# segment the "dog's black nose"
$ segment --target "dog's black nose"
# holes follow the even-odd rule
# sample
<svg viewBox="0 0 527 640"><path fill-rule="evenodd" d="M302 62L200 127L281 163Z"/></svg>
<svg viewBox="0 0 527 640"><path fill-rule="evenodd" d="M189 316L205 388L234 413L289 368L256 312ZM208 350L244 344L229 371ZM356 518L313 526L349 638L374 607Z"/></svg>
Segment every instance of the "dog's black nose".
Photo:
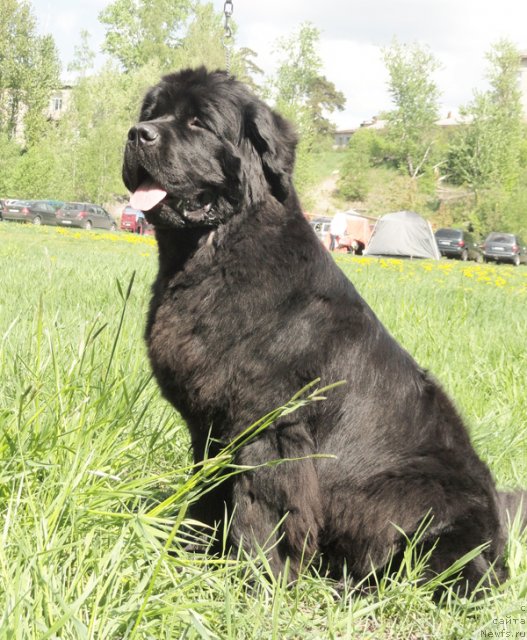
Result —
<svg viewBox="0 0 527 640"><path fill-rule="evenodd" d="M155 126L149 123L142 122L133 127L129 130L128 137L129 142L137 142L140 144L151 144L155 142L159 136L159 132Z"/></svg>

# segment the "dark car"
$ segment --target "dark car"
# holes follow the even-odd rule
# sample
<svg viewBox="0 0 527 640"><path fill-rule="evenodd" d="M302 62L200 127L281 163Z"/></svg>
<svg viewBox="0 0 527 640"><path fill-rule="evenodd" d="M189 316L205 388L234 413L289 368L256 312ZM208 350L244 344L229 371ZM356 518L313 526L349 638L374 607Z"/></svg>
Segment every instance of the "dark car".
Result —
<svg viewBox="0 0 527 640"><path fill-rule="evenodd" d="M474 260L477 262L483 262L483 254L480 248L472 234L461 229L447 228L441 228L436 231L435 236L439 250L442 256L449 258L457 258L464 261L469 260Z"/></svg>
<svg viewBox="0 0 527 640"><path fill-rule="evenodd" d="M2 211L2 219L7 220L31 223L37 225L43 224L52 225L57 225L56 211L56 207L46 201L13 200L9 200L5 202Z"/></svg>
<svg viewBox="0 0 527 640"><path fill-rule="evenodd" d="M66 203L57 210L57 223L61 226L82 228L88 230L94 228L107 229L113 231L117 229L117 224L114 218L103 208L97 205L89 203Z"/></svg>
<svg viewBox="0 0 527 640"><path fill-rule="evenodd" d="M65 204L64 201L60 200L54 200L48 199L42 201L48 204L49 204L55 208L55 210L57 210Z"/></svg>
<svg viewBox="0 0 527 640"><path fill-rule="evenodd" d="M127 231L142 235L147 233L152 229L151 225L147 223L143 212L128 205L122 211L120 222L120 230Z"/></svg>
<svg viewBox="0 0 527 640"><path fill-rule="evenodd" d="M483 246L483 254L486 262L492 261L499 262L509 262L516 266L522 263L527 263L527 247L524 241L516 235L510 233L492 232L487 237Z"/></svg>

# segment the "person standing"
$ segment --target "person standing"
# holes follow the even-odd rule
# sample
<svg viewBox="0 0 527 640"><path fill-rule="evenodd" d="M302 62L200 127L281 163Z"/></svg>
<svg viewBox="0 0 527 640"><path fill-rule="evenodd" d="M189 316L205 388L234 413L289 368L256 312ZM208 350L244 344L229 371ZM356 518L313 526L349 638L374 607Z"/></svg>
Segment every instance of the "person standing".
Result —
<svg viewBox="0 0 527 640"><path fill-rule="evenodd" d="M340 238L346 234L347 222L347 215L343 212L337 212L334 216L330 224L330 245L329 250L332 251L337 248Z"/></svg>

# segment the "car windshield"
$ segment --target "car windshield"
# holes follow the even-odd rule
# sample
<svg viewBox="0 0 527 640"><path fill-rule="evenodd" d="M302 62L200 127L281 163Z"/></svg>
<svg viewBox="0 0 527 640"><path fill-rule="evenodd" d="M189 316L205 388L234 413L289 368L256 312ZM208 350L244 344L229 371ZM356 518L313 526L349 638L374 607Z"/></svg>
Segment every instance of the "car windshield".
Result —
<svg viewBox="0 0 527 640"><path fill-rule="evenodd" d="M496 233L492 233L487 237L487 242L492 242L508 244L514 244L515 240L513 235L511 234Z"/></svg>
<svg viewBox="0 0 527 640"><path fill-rule="evenodd" d="M460 230L452 229L440 229L435 233L436 237L444 238L449 239L453 239L461 237L462 233Z"/></svg>

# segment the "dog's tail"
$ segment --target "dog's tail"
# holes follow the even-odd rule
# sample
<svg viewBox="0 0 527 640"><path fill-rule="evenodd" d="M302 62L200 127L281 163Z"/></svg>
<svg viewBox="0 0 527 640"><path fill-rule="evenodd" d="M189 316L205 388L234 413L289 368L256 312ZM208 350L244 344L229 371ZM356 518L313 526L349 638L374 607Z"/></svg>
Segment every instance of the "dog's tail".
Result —
<svg viewBox="0 0 527 640"><path fill-rule="evenodd" d="M509 523L514 522L516 518L519 518L520 524L520 531L527 530L527 490L517 490L515 491L502 491L498 492L499 507L500 515L500 520L503 526L507 527Z"/></svg>

